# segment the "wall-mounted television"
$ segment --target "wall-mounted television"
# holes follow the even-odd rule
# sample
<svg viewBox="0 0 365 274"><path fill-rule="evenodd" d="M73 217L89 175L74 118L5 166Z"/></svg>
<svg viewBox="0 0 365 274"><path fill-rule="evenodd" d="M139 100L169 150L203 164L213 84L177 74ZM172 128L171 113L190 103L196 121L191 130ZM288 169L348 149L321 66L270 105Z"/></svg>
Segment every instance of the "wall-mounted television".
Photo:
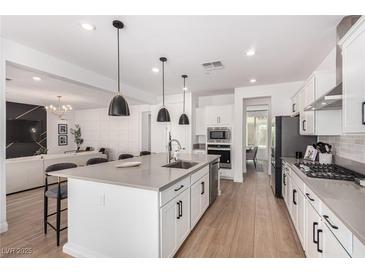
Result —
<svg viewBox="0 0 365 274"><path fill-rule="evenodd" d="M35 140L39 141L40 136L42 133L41 121L33 120L12 119L8 119L6 123L6 143L9 144L14 142L17 143L30 143L35 141Z"/></svg>

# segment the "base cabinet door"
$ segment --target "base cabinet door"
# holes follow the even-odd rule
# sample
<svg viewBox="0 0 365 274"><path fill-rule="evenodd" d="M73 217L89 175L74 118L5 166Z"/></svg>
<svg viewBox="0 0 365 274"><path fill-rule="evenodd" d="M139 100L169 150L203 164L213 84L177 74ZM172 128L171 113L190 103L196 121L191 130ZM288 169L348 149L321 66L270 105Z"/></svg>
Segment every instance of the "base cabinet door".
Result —
<svg viewBox="0 0 365 274"><path fill-rule="evenodd" d="M176 220L177 224L176 225L176 230L177 228L176 235L177 245L176 249L178 249L190 232L190 189L188 189L181 193L178 197L177 195L176 203L179 204L178 208L180 212L178 216L179 216Z"/></svg>
<svg viewBox="0 0 365 274"><path fill-rule="evenodd" d="M165 258L173 256L176 250L177 242L176 237L177 225L177 221L176 221L179 216L179 207L178 203L174 200L172 200L163 207L162 207L160 211L161 219L161 256Z"/></svg>
<svg viewBox="0 0 365 274"><path fill-rule="evenodd" d="M321 235L321 227L320 229L321 223L321 218L312 206L309 201L306 200L305 208L306 216L306 230L305 228L306 234L306 239L305 252L307 257L312 258L318 258L322 257L323 252L321 248L321 244L318 240L318 239Z"/></svg>
<svg viewBox="0 0 365 274"><path fill-rule="evenodd" d="M300 191L298 191L296 199L297 207L297 233L300 241L304 250L305 250L305 198L304 194Z"/></svg>
<svg viewBox="0 0 365 274"><path fill-rule="evenodd" d="M209 205L209 174L207 174L194 183L191 187L191 228L193 229L201 217L208 207Z"/></svg>
<svg viewBox="0 0 365 274"><path fill-rule="evenodd" d="M201 215L201 209L200 205L201 201L201 187L198 181L191 186L191 228L193 228L199 220Z"/></svg>
<svg viewBox="0 0 365 274"><path fill-rule="evenodd" d="M338 240L337 240L333 234L325 224L323 224L322 227L323 232L323 237L322 239L320 238L322 241L323 251L323 257L326 258L348 258L350 257ZM320 236L321 237L321 234L319 234Z"/></svg>
<svg viewBox="0 0 365 274"><path fill-rule="evenodd" d="M168 257L172 257L185 239L188 235L190 231L190 189L187 189L181 193L174 199L169 202L164 206L160 209L161 227L160 231L161 245L161 256L165 258Z"/></svg>

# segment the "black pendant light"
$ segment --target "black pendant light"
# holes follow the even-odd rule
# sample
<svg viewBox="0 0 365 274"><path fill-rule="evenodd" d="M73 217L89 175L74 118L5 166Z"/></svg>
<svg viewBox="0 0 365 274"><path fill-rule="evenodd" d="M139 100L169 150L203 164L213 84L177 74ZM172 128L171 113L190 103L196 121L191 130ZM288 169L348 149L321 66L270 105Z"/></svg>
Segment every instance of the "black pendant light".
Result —
<svg viewBox="0 0 365 274"><path fill-rule="evenodd" d="M118 61L118 91L117 95L114 96L110 103L108 115L111 116L129 116L130 112L128 104L124 97L121 95L120 90L120 57L119 36L119 32L124 26L124 25L121 21L115 20L113 22L113 26L117 29L117 33Z"/></svg>
<svg viewBox="0 0 365 274"><path fill-rule="evenodd" d="M167 60L167 58L165 57L161 57L160 60L162 63L162 86L163 100L163 104L161 109L159 110L157 118L157 122L170 122L170 116L168 111L165 106L165 102L164 85L164 64Z"/></svg>
<svg viewBox="0 0 365 274"><path fill-rule="evenodd" d="M188 76L186 75L182 75L183 80L184 84L183 91L183 112L180 117L179 120L179 125L189 125L189 119L186 113L185 112L185 95L186 87L185 83L186 79Z"/></svg>

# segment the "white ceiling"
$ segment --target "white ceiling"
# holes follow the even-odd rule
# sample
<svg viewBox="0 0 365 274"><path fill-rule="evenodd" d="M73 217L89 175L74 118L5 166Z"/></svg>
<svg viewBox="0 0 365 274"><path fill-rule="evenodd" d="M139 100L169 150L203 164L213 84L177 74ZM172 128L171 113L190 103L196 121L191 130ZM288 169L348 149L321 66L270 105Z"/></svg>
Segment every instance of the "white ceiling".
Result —
<svg viewBox="0 0 365 274"><path fill-rule="evenodd" d="M58 95L62 96L62 104L70 104L75 109L81 109L104 108L108 106L113 94L109 92L60 79L58 79L51 75L30 70L17 66L8 63L6 67L6 77L12 80L6 82L6 100L13 102L41 105L57 104ZM128 103L132 105L139 103L129 98L128 99ZM33 76L41 77L41 81L34 81Z"/></svg>
<svg viewBox="0 0 365 274"><path fill-rule="evenodd" d="M44 52L112 78L116 77L116 32L111 24L113 19L120 19L127 25L121 33L122 82L143 90L159 94L161 90L161 75L151 72L152 66L160 66L158 58L165 55L168 59L166 66L166 93L175 93L181 91L182 82L180 74L189 74L188 83L190 91L224 90L236 87L251 85L248 81L253 77L257 79L256 85L302 80L306 78L335 45L335 27L343 16L3 16L3 33L4 37L37 49ZM206 74L201 67L202 62L221 60L226 69ZM88 32L80 28L79 22L88 22L96 25L96 30ZM244 52L252 47L256 49L257 54L249 59Z"/></svg>

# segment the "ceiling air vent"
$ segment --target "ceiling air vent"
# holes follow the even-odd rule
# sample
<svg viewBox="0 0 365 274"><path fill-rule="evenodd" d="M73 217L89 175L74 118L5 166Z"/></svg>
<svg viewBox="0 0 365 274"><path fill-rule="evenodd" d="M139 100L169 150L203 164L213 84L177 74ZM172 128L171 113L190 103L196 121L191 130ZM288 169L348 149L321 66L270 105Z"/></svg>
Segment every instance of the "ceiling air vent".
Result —
<svg viewBox="0 0 365 274"><path fill-rule="evenodd" d="M204 70L208 71L217 70L223 69L224 67L221 61L215 61L211 62L203 63L202 65L204 69Z"/></svg>

